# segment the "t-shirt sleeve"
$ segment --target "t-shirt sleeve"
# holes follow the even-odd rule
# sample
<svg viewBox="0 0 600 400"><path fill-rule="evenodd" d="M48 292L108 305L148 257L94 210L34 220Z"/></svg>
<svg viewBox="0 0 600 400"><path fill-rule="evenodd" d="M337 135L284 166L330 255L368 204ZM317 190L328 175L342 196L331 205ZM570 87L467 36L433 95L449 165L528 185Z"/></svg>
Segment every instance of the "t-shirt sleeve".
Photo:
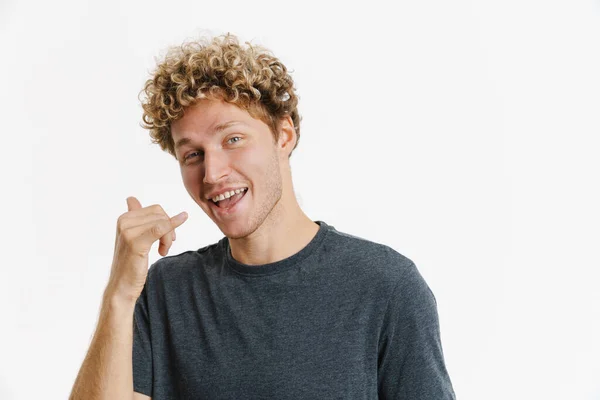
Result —
<svg viewBox="0 0 600 400"><path fill-rule="evenodd" d="M152 397L153 368L152 361L152 353L147 293L147 283L136 302L134 314L133 327L133 351L132 355L133 373L133 384L134 392L138 392Z"/></svg>
<svg viewBox="0 0 600 400"><path fill-rule="evenodd" d="M379 344L378 371L378 387L379 399L428 400L455 400L455 394L445 365L440 336L440 331L436 298L412 261L404 271L390 298L384 318Z"/></svg>

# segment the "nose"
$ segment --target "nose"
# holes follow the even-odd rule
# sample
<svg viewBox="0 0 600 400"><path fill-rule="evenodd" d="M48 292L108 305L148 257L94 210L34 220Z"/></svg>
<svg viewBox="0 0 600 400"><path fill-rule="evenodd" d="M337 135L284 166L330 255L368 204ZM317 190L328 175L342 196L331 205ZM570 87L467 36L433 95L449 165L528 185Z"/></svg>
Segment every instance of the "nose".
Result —
<svg viewBox="0 0 600 400"><path fill-rule="evenodd" d="M216 152L210 153L207 151L204 156L204 168L205 170L203 182L207 184L215 184L225 176L229 175L230 171L229 162L228 158L221 153Z"/></svg>

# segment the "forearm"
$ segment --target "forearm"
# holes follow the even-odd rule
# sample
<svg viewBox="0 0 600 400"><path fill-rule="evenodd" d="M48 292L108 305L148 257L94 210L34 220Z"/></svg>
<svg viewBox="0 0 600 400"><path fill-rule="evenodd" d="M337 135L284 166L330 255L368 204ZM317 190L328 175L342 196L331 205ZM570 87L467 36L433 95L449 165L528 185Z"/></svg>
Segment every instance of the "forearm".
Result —
<svg viewBox="0 0 600 400"><path fill-rule="evenodd" d="M69 400L80 400L128 399L133 397L132 355L133 317L135 306L135 301L121 299L108 289L103 295L103 301L98 324L89 349L73 387Z"/></svg>

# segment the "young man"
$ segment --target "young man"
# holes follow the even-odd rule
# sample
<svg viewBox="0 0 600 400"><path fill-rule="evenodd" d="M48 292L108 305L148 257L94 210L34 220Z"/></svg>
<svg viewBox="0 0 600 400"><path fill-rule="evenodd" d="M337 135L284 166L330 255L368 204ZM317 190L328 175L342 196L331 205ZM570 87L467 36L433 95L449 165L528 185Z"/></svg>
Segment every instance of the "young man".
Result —
<svg viewBox="0 0 600 400"><path fill-rule="evenodd" d="M136 281L139 290L128 292L135 301L133 316L133 329L121 334L125 345L110 347L115 352L129 348L132 358L122 356L121 367L132 366L133 374L120 382L125 389L131 383L136 398L169 399L454 399L455 395L444 363L435 297L411 260L389 247L338 231L323 221L313 221L301 211L294 194L289 159L300 138L300 120L293 81L284 65L267 50L251 45L243 48L232 34L204 42L189 43L170 51L145 86L144 121L154 141L177 159L186 191L225 235L218 243L160 259L150 267L143 279L117 279L117 267L113 266L111 294L133 287L123 283ZM180 221L154 233L153 240L161 239L160 253L166 256ZM133 216L141 217L142 209L137 200L128 199L130 211L121 219L133 222ZM138 227L153 225L138 219Z"/></svg>

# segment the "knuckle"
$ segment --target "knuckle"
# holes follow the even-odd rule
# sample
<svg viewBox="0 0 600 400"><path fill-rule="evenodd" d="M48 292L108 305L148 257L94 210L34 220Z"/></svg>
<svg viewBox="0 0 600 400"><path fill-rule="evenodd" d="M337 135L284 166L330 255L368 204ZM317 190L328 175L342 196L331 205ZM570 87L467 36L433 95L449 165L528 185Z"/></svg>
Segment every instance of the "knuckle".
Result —
<svg viewBox="0 0 600 400"><path fill-rule="evenodd" d="M157 213L159 214L164 213L164 211L162 207L158 204L153 204L155 205L150 206L150 210L151 209L153 213Z"/></svg>
<svg viewBox="0 0 600 400"><path fill-rule="evenodd" d="M151 230L151 234L155 237L161 237L164 235L165 231L164 224L156 224L152 226Z"/></svg>
<svg viewBox="0 0 600 400"><path fill-rule="evenodd" d="M121 231L125 220L125 214L121 214L117 219L117 228Z"/></svg>

